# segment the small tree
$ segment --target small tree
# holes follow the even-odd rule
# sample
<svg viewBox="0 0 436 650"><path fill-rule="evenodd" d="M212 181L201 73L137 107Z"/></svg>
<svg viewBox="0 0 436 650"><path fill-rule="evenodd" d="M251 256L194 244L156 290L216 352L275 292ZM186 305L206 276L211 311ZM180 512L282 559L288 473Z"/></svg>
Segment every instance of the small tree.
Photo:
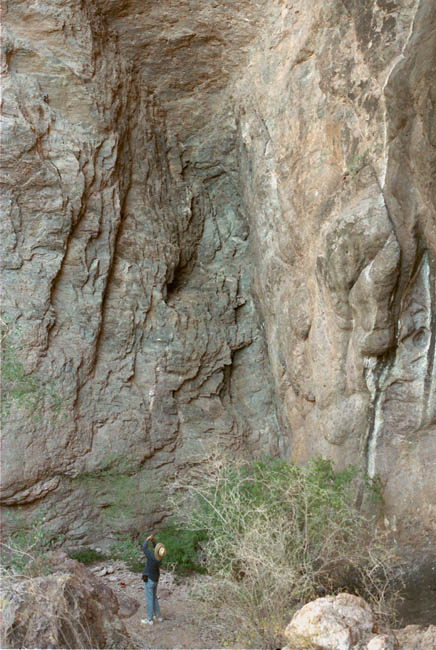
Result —
<svg viewBox="0 0 436 650"><path fill-rule="evenodd" d="M281 634L296 607L324 593L333 593L346 590L359 593L370 602L380 619L392 612L393 582L392 555L386 548L383 536L378 532L374 518L363 514L355 506L359 488L369 495L375 491L371 481L362 481L355 467L335 473L330 462L318 459L302 467L276 460L259 461L251 463L229 463L215 456L211 461L204 476L195 483L176 481L173 487L173 502L180 523L191 530L201 531L206 540L202 543L202 561L211 578L201 583L201 600L214 609L223 611L227 632L233 629L235 639L247 647L251 644L276 647L283 641Z"/></svg>

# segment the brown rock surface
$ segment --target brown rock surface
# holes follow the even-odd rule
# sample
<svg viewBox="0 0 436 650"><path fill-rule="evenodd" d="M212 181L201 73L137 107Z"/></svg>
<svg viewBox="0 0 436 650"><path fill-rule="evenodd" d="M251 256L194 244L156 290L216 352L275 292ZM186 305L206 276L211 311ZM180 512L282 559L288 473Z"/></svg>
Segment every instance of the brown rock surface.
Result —
<svg viewBox="0 0 436 650"><path fill-rule="evenodd" d="M5 505L49 504L52 524L78 542L103 540L116 529L149 526L164 516L152 492L213 444L223 445L247 456L263 453L290 456L299 462L319 453L342 465L351 462L381 476L386 486L388 525L418 546L436 539L435 428L435 259L436 253L435 126L436 6L432 0L370 0L180 2L18 0L5 3L3 49L3 308L13 372L5 383L2 497Z"/></svg>
<svg viewBox="0 0 436 650"><path fill-rule="evenodd" d="M291 455L300 462L317 453L335 459L340 465L358 460L372 474L379 473L386 485L386 495L394 529L396 516L403 526L421 521L421 541L434 537L435 487L434 474L436 409L434 359L435 269L435 153L433 133L436 10L432 2L330 2L321 3L318 10L301 1L278 7L246 71L237 84L235 94L242 98L239 114L241 187L250 218L258 297L262 305L273 372L291 430Z"/></svg>
<svg viewBox="0 0 436 650"><path fill-rule="evenodd" d="M18 580L2 579L2 648L114 648L125 647L129 642L127 631L119 617L120 613L118 601L113 591L81 564L58 552L47 554L47 568L51 573L45 576Z"/></svg>

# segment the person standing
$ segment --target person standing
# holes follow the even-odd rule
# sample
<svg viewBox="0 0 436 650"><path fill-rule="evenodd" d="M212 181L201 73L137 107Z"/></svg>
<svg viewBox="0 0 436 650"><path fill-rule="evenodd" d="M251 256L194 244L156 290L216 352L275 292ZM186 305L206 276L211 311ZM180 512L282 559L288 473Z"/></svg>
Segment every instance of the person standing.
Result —
<svg viewBox="0 0 436 650"><path fill-rule="evenodd" d="M165 554L165 546L161 543L155 543L154 539L154 535L149 535L143 544L142 549L146 557L146 564L144 568L142 578L144 582L144 587L146 604L147 618L141 620L141 623L152 625L154 616L158 622L162 621L157 593L157 588L160 575L160 568L161 562ZM149 546L149 541L153 546L153 552Z"/></svg>

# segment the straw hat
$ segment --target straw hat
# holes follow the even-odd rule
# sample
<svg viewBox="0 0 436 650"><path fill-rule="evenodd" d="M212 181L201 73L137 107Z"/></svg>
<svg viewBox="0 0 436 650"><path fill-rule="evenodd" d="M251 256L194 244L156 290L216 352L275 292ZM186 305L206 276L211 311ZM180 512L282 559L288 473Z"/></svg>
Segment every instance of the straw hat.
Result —
<svg viewBox="0 0 436 650"><path fill-rule="evenodd" d="M163 544L161 543L157 543L155 547L154 552L155 557L158 561L162 560L166 552L166 550Z"/></svg>

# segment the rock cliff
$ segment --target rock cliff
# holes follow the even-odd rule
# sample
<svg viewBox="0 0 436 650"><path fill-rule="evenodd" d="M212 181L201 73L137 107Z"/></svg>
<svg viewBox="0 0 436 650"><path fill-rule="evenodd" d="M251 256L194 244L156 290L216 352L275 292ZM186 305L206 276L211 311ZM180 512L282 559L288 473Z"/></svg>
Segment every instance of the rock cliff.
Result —
<svg viewBox="0 0 436 650"><path fill-rule="evenodd" d="M9 507L47 504L52 524L76 542L94 541L114 529L150 526L161 518L160 487L216 444L248 457L268 453L302 461L317 454L332 458L339 466L352 462L381 475L386 487L389 525L406 535L416 531L424 543L436 535L435 435L436 235L436 119L436 7L431 0L222 1L56 0L6 0L3 33L3 320L4 366L2 503Z"/></svg>

